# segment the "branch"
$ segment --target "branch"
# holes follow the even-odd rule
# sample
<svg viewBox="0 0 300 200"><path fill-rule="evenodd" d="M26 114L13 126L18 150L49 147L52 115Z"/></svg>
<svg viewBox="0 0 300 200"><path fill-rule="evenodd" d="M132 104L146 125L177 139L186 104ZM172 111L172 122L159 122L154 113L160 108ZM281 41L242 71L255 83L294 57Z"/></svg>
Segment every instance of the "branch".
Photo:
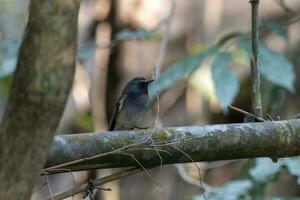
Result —
<svg viewBox="0 0 300 200"><path fill-rule="evenodd" d="M196 126L158 129L152 135L152 130L138 131L119 131L99 133L91 133L56 136L45 167L44 172L50 173L58 173L69 170L71 171L121 167L139 167L136 161L123 153L131 154L145 167L152 167L160 165L160 158L157 156L156 149L160 152L164 164L169 164L191 162L191 157L195 162L204 161L226 160L259 157L268 157L273 158L300 155L300 119L296 119L285 121L274 121L259 123L228 124L224 125ZM147 139L151 134L156 146ZM184 154L189 154L189 158Z"/></svg>
<svg viewBox="0 0 300 200"><path fill-rule="evenodd" d="M251 13L252 25L251 23L252 28L251 32L252 48L251 68L252 88L252 106L253 112L256 116L261 117L262 117L262 112L261 93L261 89L260 72L258 60L258 10L259 0L250 0L251 6Z"/></svg>
<svg viewBox="0 0 300 200"><path fill-rule="evenodd" d="M13 200L22 199L30 199L31 194L36 180L46 160L47 154L64 109L65 104L73 81L74 67L76 52L77 24L77 18L79 7L79 0L57 0L49 1L31 0L29 11L29 17L22 44L20 49L16 71L14 73L10 96L0 128L0 199L9 199Z"/></svg>
<svg viewBox="0 0 300 200"><path fill-rule="evenodd" d="M138 168L130 168L116 173L114 174L103 177L100 178L93 181L94 186L100 186L106 183L123 178L124 177L135 174L142 171L142 169ZM85 191L88 186L88 183L81 183L80 185L76 186L76 187L63 192L55 195L51 198L52 197L47 198L47 200L61 200L79 193Z"/></svg>

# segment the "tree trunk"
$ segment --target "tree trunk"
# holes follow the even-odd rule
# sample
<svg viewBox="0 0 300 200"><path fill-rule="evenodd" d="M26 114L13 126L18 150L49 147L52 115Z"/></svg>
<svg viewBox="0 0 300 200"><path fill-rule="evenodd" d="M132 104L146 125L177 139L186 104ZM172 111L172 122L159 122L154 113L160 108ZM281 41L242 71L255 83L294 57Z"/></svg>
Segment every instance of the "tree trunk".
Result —
<svg viewBox="0 0 300 200"><path fill-rule="evenodd" d="M29 199L36 180L44 163L65 105L72 83L73 79L76 51L77 25L77 18L79 6L79 0L60 0L48 1L32 0L30 6L28 23L20 50L17 68L14 74L11 93L0 129L0 199Z"/></svg>

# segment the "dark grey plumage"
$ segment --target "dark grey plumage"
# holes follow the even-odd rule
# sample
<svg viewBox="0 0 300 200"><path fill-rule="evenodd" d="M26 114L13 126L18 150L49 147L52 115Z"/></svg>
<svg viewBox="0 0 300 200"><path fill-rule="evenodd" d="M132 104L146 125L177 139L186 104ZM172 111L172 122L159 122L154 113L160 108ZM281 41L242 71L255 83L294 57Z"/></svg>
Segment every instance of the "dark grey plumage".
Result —
<svg viewBox="0 0 300 200"><path fill-rule="evenodd" d="M128 82L123 90L119 99L116 105L111 118L109 127L109 131L116 130L129 130L135 128L139 122L141 122L147 112L149 108L148 86L153 80L149 81L142 77L136 77Z"/></svg>

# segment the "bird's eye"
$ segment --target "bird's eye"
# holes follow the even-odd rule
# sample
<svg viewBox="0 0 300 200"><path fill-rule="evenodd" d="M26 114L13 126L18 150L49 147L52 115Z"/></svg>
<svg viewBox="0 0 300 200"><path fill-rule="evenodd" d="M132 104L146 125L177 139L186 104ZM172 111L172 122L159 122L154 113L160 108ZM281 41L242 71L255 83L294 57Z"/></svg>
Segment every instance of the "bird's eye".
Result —
<svg viewBox="0 0 300 200"><path fill-rule="evenodd" d="M141 82L138 82L139 87L143 87L144 86L144 82L143 81L139 81Z"/></svg>

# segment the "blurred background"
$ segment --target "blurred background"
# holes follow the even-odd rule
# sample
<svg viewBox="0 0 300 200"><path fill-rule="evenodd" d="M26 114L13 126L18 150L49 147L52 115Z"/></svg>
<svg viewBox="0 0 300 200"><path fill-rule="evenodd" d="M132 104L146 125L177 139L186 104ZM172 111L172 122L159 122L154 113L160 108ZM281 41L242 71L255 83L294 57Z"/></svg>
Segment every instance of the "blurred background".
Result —
<svg viewBox="0 0 300 200"><path fill-rule="evenodd" d="M244 118L242 114L226 109L229 104L247 111L251 111L251 88L249 58L250 40L249 35L251 20L251 8L248 0L91 0L81 0L81 4L78 22L78 49L74 84L57 133L62 134L105 131L116 101L124 85L133 77L140 76L152 78L158 70L162 75L159 87L169 83L168 90L160 97L158 127L198 125L207 124L244 122ZM280 159L276 164L266 158L196 163L201 169L201 182L196 164L182 164L163 166L150 170L152 179L145 172L104 185L103 188L111 188L113 191L95 191L95 199L115 200L190 199L196 200L207 199L300 199L300 157ZM260 60L263 83L262 87L264 113L274 120L293 118L299 112L300 92L300 81L296 79L300 73L300 0L262 0L259 5L260 21ZM18 50L28 17L29 0L0 0L0 117L3 114L8 96L12 76L16 63ZM90 178L100 177L118 171L108 169L89 172L75 172L48 176L49 184L45 186L45 178L41 176L31 199L46 199L55 194L71 188L78 183L84 182ZM153 128L157 115L157 103L155 103L142 124ZM168 39L167 51L161 51L162 41ZM73 199L82 199L83 194L78 194ZM210 52L209 56L201 59L206 52ZM205 189L205 197L201 192Z"/></svg>

